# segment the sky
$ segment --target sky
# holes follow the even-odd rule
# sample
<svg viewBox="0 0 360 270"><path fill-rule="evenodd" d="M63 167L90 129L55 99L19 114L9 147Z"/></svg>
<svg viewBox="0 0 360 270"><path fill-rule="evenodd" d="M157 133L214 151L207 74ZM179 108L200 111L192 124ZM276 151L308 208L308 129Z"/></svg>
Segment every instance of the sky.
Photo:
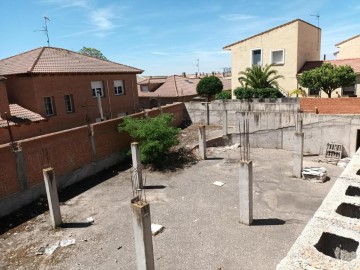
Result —
<svg viewBox="0 0 360 270"><path fill-rule="evenodd" d="M257 0L250 1L240 0L192 0L174 1L170 0L13 0L0 0L0 60L33 49L48 45L44 31L35 31L44 29L44 16L48 17L47 25L51 46L78 51L84 46L98 49L111 61L132 66L144 70L144 75L168 75L186 73L219 71L231 66L231 54L221 48L227 45L298 18L315 25L319 23L315 15L320 15L319 24L322 30L322 53L331 56L336 51L335 44L360 33L360 2L356 0L337 1L333 0Z"/></svg>

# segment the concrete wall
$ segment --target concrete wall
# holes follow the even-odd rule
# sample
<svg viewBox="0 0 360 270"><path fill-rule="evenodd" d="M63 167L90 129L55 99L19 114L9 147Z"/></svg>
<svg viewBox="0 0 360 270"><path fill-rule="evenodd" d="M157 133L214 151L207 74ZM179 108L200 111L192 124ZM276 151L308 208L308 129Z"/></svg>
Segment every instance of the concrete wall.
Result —
<svg viewBox="0 0 360 270"><path fill-rule="evenodd" d="M360 252L359 215L360 177L358 172L360 161L360 150L359 150L337 180L317 211L316 212L294 244L285 258L277 265L277 270L298 269L335 269L339 270L360 269Z"/></svg>
<svg viewBox="0 0 360 270"><path fill-rule="evenodd" d="M320 45L319 42L318 28L309 25L301 21L296 21L294 22L253 37L240 43L233 45L230 49L232 56L232 90L240 86L238 79L240 71L244 71L247 67L251 67L251 51L254 49L262 49L262 65L271 64L271 51L276 50L284 50L285 59L284 64L277 65L273 68L278 71L278 74L282 75L286 78L278 80L280 87L289 92L297 88L297 83L296 74L305 62L311 60L319 60L319 49Z"/></svg>
<svg viewBox="0 0 360 270"><path fill-rule="evenodd" d="M337 46L339 50L338 54L336 55L336 59L341 59L356 58L360 58L360 36L357 37L341 44Z"/></svg>
<svg viewBox="0 0 360 270"><path fill-rule="evenodd" d="M252 147L271 148L275 148L289 150L293 150L293 140L295 129L295 119L299 105L296 99L280 99L273 103L259 102L243 102L234 100L230 101L219 101L209 104L209 121L210 125L222 125L224 111L227 110L228 128L228 132L234 134L229 137L234 143L239 141L238 134L238 126L244 118L249 120L250 130L250 143ZM357 145L357 131L360 130L360 115L325 115L305 113L303 116L305 139L304 140L304 150L305 154L325 154L327 142L336 142L344 145L346 154L351 156L355 153ZM194 124L205 124L205 103L190 102L185 104L189 117Z"/></svg>
<svg viewBox="0 0 360 270"><path fill-rule="evenodd" d="M49 134L19 141L18 142L21 149L20 153L14 153L11 146L8 144L0 145L0 217L34 200L45 192L43 180L42 169L49 166L53 167L56 173L58 186L61 188L76 182L107 168L119 162L124 158L124 154L130 147L131 140L127 134L117 132L117 125L122 122L122 118L118 118L90 125L90 127L83 126L64 131ZM155 116L162 112L173 113L175 117L174 125L180 125L184 118L184 107L183 103L177 103L166 106L162 106L161 110L157 109L149 110L145 112L134 114L133 117L143 117L144 115Z"/></svg>

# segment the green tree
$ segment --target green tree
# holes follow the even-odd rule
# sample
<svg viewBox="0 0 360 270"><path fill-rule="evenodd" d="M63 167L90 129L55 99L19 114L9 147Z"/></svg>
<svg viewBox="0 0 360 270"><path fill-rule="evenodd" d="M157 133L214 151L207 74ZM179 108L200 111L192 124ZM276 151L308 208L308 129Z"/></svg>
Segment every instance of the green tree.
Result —
<svg viewBox="0 0 360 270"><path fill-rule="evenodd" d="M247 88L261 89L262 88L274 88L278 89L279 87L277 80L281 78L285 78L281 75L277 75L277 71L272 69L271 69L273 65L266 65L262 67L258 65L255 65L250 68L247 68L246 70L239 73L240 77L238 79L241 84Z"/></svg>
<svg viewBox="0 0 360 270"><path fill-rule="evenodd" d="M343 86L349 86L354 85L356 79L356 75L353 69L349 66L339 66L333 65L329 63L325 63L319 67L303 72L299 80L300 85L309 89L318 89L324 91L331 99L331 93L336 89Z"/></svg>
<svg viewBox="0 0 360 270"><path fill-rule="evenodd" d="M102 53L101 51L94 48L84 46L80 51L79 49L79 53L85 55L96 58L103 60L108 60Z"/></svg>
<svg viewBox="0 0 360 270"><path fill-rule="evenodd" d="M125 117L122 122L118 127L119 132L125 131L134 139L140 143L141 161L146 164L161 162L163 157L169 152L170 148L178 144L179 143L178 136L180 129L170 126L174 118L172 114L165 113L155 117L147 117L138 119L129 117Z"/></svg>
<svg viewBox="0 0 360 270"><path fill-rule="evenodd" d="M208 76L210 77L205 77L200 80L196 88L197 93L202 96L207 96L208 101L210 101L211 96L213 96L219 93L223 90L223 85L221 81L218 77L214 76Z"/></svg>
<svg viewBox="0 0 360 270"><path fill-rule="evenodd" d="M220 92L215 95L215 99L218 100L220 100L231 99L232 95L231 97L231 90L224 90Z"/></svg>

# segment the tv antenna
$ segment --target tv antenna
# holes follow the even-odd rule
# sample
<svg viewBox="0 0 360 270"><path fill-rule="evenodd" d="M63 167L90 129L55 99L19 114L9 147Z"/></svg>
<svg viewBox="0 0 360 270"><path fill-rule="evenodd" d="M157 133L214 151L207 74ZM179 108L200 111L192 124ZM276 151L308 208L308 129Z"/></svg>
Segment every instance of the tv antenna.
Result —
<svg viewBox="0 0 360 270"><path fill-rule="evenodd" d="M36 30L34 31L39 31L44 32L47 37L47 41L48 47L50 47L49 34L48 35L47 21L51 22L49 21L51 20L47 17L46 16L42 17L44 18L45 25L44 25L42 30Z"/></svg>
<svg viewBox="0 0 360 270"><path fill-rule="evenodd" d="M319 29L320 15L319 13L315 14L309 16L316 17L317 19L317 26Z"/></svg>
<svg viewBox="0 0 360 270"><path fill-rule="evenodd" d="M199 67L200 67L199 63L199 59L197 59L197 64L195 66L197 67L197 71L199 75Z"/></svg>

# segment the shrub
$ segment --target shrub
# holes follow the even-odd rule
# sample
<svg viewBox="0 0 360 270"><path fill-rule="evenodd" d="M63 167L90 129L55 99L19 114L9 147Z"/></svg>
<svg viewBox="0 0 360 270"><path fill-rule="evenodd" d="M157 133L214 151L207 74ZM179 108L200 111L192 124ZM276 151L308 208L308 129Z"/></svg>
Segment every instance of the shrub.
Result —
<svg viewBox="0 0 360 270"><path fill-rule="evenodd" d="M283 95L278 89L272 88L255 89L239 87L234 90L234 95L235 95L237 99L248 99L257 98L261 99L268 98L279 98L283 97Z"/></svg>
<svg viewBox="0 0 360 270"><path fill-rule="evenodd" d="M223 91L215 95L215 99L218 100L222 100L231 99L231 90L223 90Z"/></svg>
<svg viewBox="0 0 360 270"><path fill-rule="evenodd" d="M178 135L181 129L170 126L174 118L172 114L168 114L164 113L156 117L147 117L139 119L128 117L124 117L123 122L118 127L118 132L125 131L133 138L140 143L141 160L144 164L155 163L159 163L164 156L168 153L171 147L179 144Z"/></svg>

